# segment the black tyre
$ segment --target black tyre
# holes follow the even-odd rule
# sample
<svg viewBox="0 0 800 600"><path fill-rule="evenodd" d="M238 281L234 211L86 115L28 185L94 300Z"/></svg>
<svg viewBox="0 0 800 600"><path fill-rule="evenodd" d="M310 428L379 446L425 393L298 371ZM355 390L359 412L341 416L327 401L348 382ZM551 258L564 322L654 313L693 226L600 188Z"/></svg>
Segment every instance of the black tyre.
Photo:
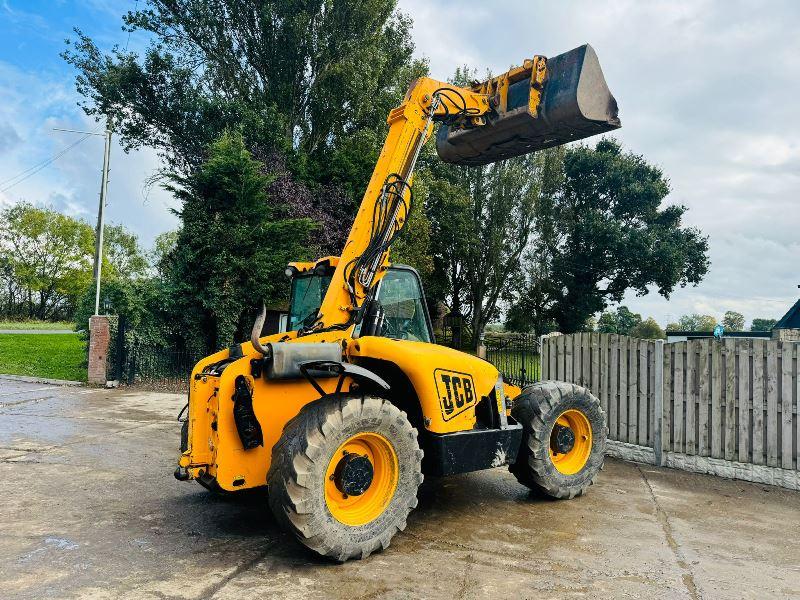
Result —
<svg viewBox="0 0 800 600"><path fill-rule="evenodd" d="M388 401L377 397L346 396L327 398L307 406L287 424L280 440L273 448L271 465L267 478L270 507L278 523L314 552L338 561L367 557L370 553L388 547L393 536L405 528L408 514L417 504L417 490L423 479L421 468L422 451L417 443L417 431L410 424L405 414Z"/></svg>
<svg viewBox="0 0 800 600"><path fill-rule="evenodd" d="M535 491L554 498L564 499L582 495L595 480L603 465L606 445L607 430L605 415L597 398L584 388L571 384L553 381L543 381L528 387L515 399L511 414L523 427L523 439L516 462L509 467L519 482Z"/></svg>

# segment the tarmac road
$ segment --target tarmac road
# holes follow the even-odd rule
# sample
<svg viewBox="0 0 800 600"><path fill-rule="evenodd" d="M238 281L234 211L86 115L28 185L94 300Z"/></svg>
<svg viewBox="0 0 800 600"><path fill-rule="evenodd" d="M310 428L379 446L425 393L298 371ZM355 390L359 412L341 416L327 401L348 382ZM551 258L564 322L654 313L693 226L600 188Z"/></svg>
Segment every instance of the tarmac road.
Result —
<svg viewBox="0 0 800 600"><path fill-rule="evenodd" d="M4 598L355 598L800 598L800 492L609 460L598 482L584 498L557 502L534 499L503 469L426 481L420 491L420 505L387 551L339 566L317 559L277 529L260 492L227 499L215 497L193 482L178 483L173 477L180 428L174 417L184 402L184 395L54 386L0 379L0 596Z"/></svg>

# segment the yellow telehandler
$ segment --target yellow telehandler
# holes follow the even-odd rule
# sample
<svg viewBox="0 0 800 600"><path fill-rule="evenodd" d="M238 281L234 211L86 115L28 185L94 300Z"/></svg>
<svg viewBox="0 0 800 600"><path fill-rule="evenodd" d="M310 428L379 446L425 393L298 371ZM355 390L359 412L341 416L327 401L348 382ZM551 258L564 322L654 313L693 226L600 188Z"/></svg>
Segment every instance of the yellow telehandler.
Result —
<svg viewBox="0 0 800 600"><path fill-rule="evenodd" d="M211 490L233 492L267 485L268 503L277 521L309 549L340 562L386 548L417 503L417 491L424 474L441 476L507 465L521 484L554 498L571 498L585 492L602 467L606 440L605 416L597 399L585 389L560 382L540 382L523 390L505 382L495 366L480 358L436 344L418 274L410 267L389 264L389 251L410 211L412 173L420 151L439 121L436 148L442 161L477 166L620 128L616 103L606 84L594 50L586 45L548 59L540 55L501 75L466 89L424 77L412 83L401 105L389 113L387 138L341 255L290 264L291 292L288 332L261 337L264 313L256 320L251 341L220 351L198 362L191 373L188 415L183 427L177 480L195 479Z"/></svg>

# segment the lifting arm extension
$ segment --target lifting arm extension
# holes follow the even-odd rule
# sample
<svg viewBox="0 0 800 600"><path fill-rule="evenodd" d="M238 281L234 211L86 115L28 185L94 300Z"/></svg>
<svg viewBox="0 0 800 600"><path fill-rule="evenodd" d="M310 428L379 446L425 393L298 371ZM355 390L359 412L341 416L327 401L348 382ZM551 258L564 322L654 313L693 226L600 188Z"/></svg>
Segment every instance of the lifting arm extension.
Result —
<svg viewBox="0 0 800 600"><path fill-rule="evenodd" d="M388 266L389 249L393 240L407 221L412 199L411 184L414 168L422 147L431 135L434 121L442 121L452 130L469 130L481 128L488 123L487 118L509 110L510 86L528 78L530 89L527 112L536 118L547 73L547 58L536 56L519 67L467 89L428 78L417 79L411 85L401 105L391 111L388 118L389 132L315 322L301 334L333 329L348 330L360 321L365 303Z"/></svg>
<svg viewBox="0 0 800 600"><path fill-rule="evenodd" d="M484 121L484 116L490 109L490 96L427 78L419 78L412 83L402 104L391 111L387 120L390 127L387 137L319 312L317 321L306 331L310 332L330 329L348 329L361 319L359 311L377 282L382 278L388 264L389 248L395 236L405 224L411 204L411 179L419 153L431 134L434 120L442 120L468 127L480 126Z"/></svg>

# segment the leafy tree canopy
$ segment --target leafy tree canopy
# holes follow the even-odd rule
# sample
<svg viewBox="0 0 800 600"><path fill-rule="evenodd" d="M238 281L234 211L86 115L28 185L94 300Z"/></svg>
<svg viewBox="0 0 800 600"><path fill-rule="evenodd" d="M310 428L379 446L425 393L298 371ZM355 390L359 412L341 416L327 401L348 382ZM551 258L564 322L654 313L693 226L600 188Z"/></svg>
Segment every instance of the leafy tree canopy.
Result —
<svg viewBox="0 0 800 600"><path fill-rule="evenodd" d="M753 318L751 325L751 331L771 331L774 326L776 325L777 321L776 319L760 318Z"/></svg>
<svg viewBox="0 0 800 600"><path fill-rule="evenodd" d="M28 203L19 203L0 212L0 266L3 276L3 284L0 293L0 314L11 318L20 317L46 319L59 318L72 319L77 302L86 289L92 285L95 242L95 231L87 222L60 213L49 207L38 207ZM146 274L147 263L139 247L137 237L121 225L108 224L105 229L102 275L105 280L137 277Z"/></svg>
<svg viewBox="0 0 800 600"><path fill-rule="evenodd" d="M744 329L745 319L743 315L734 311L726 311L723 317L722 324L726 331L743 331Z"/></svg>
<svg viewBox="0 0 800 600"><path fill-rule="evenodd" d="M179 214L183 223L170 256L168 276L172 301L171 311L180 327L180 334L194 350L207 351L215 350L246 338L252 325L252 315L263 299L274 301L287 297L288 286L283 272L288 261L307 259L309 238L314 226L308 219L285 218L286 207L276 204L267 193L269 177L262 172L263 166L248 152L240 133L226 133L210 147L208 160L192 175L185 177L174 175L168 188L183 202Z"/></svg>
<svg viewBox="0 0 800 600"><path fill-rule="evenodd" d="M675 287L699 283L709 268L707 239L698 229L682 227L681 220L687 208L677 205L661 206L670 191L668 181L660 169L648 163L643 157L624 151L614 139L603 139L593 148L583 145L566 149L563 165L563 183L553 188L552 192L541 196L536 208L536 235L531 250L531 262L537 261L535 269L527 273L528 284L518 296L516 303L525 303L529 297L544 297L539 306L521 312L531 314L541 311L531 319L555 320L561 332L570 333L581 328L589 316L603 310L609 302L620 302L628 289L644 296L652 286L667 299Z"/></svg>
<svg viewBox="0 0 800 600"><path fill-rule="evenodd" d="M427 191L425 206L430 223L430 240L434 271L429 292L449 304L452 312L465 318L473 332L481 332L488 322L498 317L500 304L509 300L508 294L521 272L521 260L532 231L535 204L545 183L549 168L554 159L555 153L546 151L481 167L456 167L431 161L417 180L424 180ZM477 344L478 336L474 334L472 342Z"/></svg>
<svg viewBox="0 0 800 600"><path fill-rule="evenodd" d="M602 313L598 321L598 331L602 333L614 333L624 335L633 335L631 332L642 323L642 318L640 314L631 312L626 306L620 306L614 311L607 311Z"/></svg>
<svg viewBox="0 0 800 600"><path fill-rule="evenodd" d="M116 47L107 55L79 29L62 56L78 70L77 89L85 98L82 104L87 114L100 118L110 115L126 149L147 146L159 149L172 168L184 174L204 161L207 147L227 129L241 128L247 147L259 157L296 150L294 168L313 181L336 181L360 196L381 144L387 113L400 101L410 80L427 70L423 62L413 61L409 19L395 9L396 0L367 0L362 2L267 0L146 0L141 8L124 15L124 28L149 33L153 41L142 55Z"/></svg>
<svg viewBox="0 0 800 600"><path fill-rule="evenodd" d="M664 339L666 336L665 332L653 318L649 316L649 318L639 323L631 329L629 335L633 337L644 339Z"/></svg>
<svg viewBox="0 0 800 600"><path fill-rule="evenodd" d="M676 330L683 331L700 331L709 332L713 330L717 324L717 320L714 316L708 315L702 315L695 313L696 314L683 315L679 320Z"/></svg>

